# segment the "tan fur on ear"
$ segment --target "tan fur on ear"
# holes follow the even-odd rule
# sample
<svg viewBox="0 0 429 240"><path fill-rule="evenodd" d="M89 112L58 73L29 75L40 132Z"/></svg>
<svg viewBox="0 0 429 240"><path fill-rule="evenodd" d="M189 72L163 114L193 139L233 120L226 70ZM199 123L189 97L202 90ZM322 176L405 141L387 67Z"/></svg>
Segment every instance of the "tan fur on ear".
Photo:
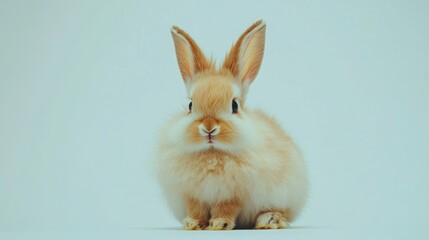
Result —
<svg viewBox="0 0 429 240"><path fill-rule="evenodd" d="M184 31L176 26L171 27L171 32L175 47L177 59L183 80L186 82L191 79L193 75L208 69L213 68L213 64L207 61L203 53L198 46L194 40Z"/></svg>
<svg viewBox="0 0 429 240"><path fill-rule="evenodd" d="M241 35L237 41L232 47L223 64L223 68L229 70L238 78L242 81L250 81L246 84L250 84L256 77L258 73L261 66L262 61L264 52L265 38L265 32L266 26L264 21L260 20L250 27Z"/></svg>

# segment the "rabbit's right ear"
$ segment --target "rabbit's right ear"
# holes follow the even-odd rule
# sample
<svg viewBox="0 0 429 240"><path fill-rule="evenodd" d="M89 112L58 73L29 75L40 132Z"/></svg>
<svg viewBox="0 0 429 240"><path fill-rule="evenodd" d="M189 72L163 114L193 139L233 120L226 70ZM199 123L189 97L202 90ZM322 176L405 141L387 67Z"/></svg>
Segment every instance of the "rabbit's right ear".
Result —
<svg viewBox="0 0 429 240"><path fill-rule="evenodd" d="M171 27L171 32L174 43L178 63L182 77L189 91L189 86L193 77L196 73L201 72L209 68L210 66L203 53L198 46L194 40L184 31L176 26Z"/></svg>
<svg viewBox="0 0 429 240"><path fill-rule="evenodd" d="M244 94L245 96L249 86L255 79L260 69L264 53L266 24L263 20L259 20L251 26L243 33L232 47L223 64L223 68L228 70L241 82Z"/></svg>

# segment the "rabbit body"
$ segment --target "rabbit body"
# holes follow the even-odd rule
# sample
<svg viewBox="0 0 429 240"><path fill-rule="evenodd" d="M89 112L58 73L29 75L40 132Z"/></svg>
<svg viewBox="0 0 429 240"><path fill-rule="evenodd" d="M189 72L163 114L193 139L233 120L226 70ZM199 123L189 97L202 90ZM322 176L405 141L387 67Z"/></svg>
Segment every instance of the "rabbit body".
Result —
<svg viewBox="0 0 429 240"><path fill-rule="evenodd" d="M187 111L178 114L171 118L161 133L157 157L159 180L168 203L176 218L184 223L184 227L191 230L202 229L222 230L236 228L284 228L298 216L306 201L308 189L306 168L299 149L273 118L258 110L250 110L245 105L248 87L256 76L260 66L258 59L262 60L263 46L260 42L265 35L265 23L257 22L245 32L231 51L221 69L216 69L213 63L206 60L196 44L186 33L176 27L172 29L179 65L192 103ZM240 58L251 62L246 65Z"/></svg>

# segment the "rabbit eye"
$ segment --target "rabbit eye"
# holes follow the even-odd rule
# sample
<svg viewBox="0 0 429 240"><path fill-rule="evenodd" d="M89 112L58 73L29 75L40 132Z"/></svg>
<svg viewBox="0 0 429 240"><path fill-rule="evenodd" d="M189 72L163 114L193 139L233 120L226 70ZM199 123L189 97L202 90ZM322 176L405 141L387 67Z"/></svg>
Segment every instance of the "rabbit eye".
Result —
<svg viewBox="0 0 429 240"><path fill-rule="evenodd" d="M238 111L238 104L234 99L232 102L232 107L233 113L237 113Z"/></svg>
<svg viewBox="0 0 429 240"><path fill-rule="evenodd" d="M189 105L189 110L191 113L192 109L192 102L190 102Z"/></svg>

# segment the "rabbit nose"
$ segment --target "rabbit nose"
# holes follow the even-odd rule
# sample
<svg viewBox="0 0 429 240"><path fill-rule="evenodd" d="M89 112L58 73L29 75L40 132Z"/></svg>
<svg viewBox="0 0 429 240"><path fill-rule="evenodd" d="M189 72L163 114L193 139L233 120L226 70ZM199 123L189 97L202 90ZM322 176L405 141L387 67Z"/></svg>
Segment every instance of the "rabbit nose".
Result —
<svg viewBox="0 0 429 240"><path fill-rule="evenodd" d="M206 136L209 135L213 136L217 135L220 131L220 127L218 125L216 120L212 118L205 118L199 126L199 131L202 136Z"/></svg>
<svg viewBox="0 0 429 240"><path fill-rule="evenodd" d="M217 129L217 127L213 128L213 129L209 131L203 128L203 131L208 134L211 135L213 135Z"/></svg>
<svg viewBox="0 0 429 240"><path fill-rule="evenodd" d="M215 126L212 128L208 130L204 127L206 126L199 126L200 134L203 136L208 136L206 135L215 136L220 132L220 130L219 126Z"/></svg>

